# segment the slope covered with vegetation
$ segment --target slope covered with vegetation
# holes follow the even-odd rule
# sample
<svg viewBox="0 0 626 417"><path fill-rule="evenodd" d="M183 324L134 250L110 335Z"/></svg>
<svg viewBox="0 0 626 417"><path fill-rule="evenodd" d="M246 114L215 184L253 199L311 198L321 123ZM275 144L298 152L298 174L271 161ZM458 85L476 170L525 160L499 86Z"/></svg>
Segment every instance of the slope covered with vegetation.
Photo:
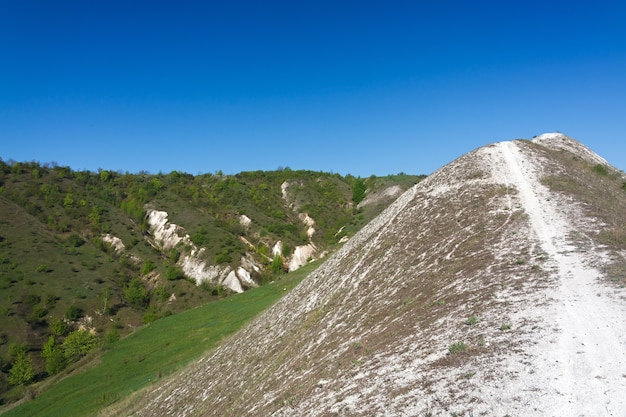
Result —
<svg viewBox="0 0 626 417"><path fill-rule="evenodd" d="M27 387L62 371L100 345L113 342L145 323L225 297L229 294L219 282L198 282L184 272L180 260L194 247L205 264L235 270L244 258L251 264L251 279L258 285L270 282L285 271L298 245L313 244L319 257L336 246L344 236L350 236L393 200L390 196L365 205L364 198L390 187L406 189L421 178L404 175L364 179L319 172L289 170L246 172L235 175L209 174L195 176L179 172L158 175L78 171L52 164L10 162L0 161L0 352L0 402L7 403L20 398ZM178 225L190 240L167 249L157 241L147 215L151 209L166 212L171 223ZM314 220L315 233L310 233L310 226L303 218Z"/></svg>

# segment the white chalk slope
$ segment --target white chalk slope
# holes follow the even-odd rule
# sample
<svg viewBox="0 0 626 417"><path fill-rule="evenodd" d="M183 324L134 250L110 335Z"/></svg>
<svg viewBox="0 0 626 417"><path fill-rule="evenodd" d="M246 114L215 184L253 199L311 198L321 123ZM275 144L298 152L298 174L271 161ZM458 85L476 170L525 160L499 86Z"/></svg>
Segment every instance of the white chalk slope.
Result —
<svg viewBox="0 0 626 417"><path fill-rule="evenodd" d="M606 281L600 269L608 259L608 248L597 244L594 232L603 225L584 214L580 202L548 190L541 181L547 170L558 171L558 162L549 158L553 150L562 148L592 165L606 162L577 142L559 134L547 134L533 140L496 143L466 154L410 189L287 296L227 342L178 375L149 389L126 413L147 416L229 415L324 416L336 415L443 416L626 416L626 291ZM450 347L463 342L467 351L450 355Z"/></svg>

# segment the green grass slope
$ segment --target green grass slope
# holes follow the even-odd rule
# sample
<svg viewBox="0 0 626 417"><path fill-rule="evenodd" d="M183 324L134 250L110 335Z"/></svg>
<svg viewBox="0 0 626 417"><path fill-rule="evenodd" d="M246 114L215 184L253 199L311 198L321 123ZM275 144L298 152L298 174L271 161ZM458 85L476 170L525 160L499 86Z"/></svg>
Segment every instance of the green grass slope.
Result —
<svg viewBox="0 0 626 417"><path fill-rule="evenodd" d="M127 337L104 347L101 354L92 356L82 364L88 370L70 372L42 394L37 393L38 387L34 386L31 394L36 398L5 412L3 416L91 416L130 396L142 388L184 366L207 351L215 347L225 338L239 329L244 324L272 304L289 291L318 265L310 264L295 272L284 276L276 282L156 321Z"/></svg>

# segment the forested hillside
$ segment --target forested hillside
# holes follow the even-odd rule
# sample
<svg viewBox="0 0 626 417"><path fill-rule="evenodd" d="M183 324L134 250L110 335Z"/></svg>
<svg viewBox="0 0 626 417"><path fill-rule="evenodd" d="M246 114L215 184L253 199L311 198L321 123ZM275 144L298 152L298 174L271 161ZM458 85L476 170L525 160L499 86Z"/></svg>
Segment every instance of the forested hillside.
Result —
<svg viewBox="0 0 626 417"><path fill-rule="evenodd" d="M393 201L399 194L423 178L403 174L365 179L328 173L290 170L245 172L235 175L212 174L194 175L178 172L163 174L76 171L56 164L26 163L0 160L0 399L4 403L19 398L29 384L60 372L98 346L112 342L146 323L229 295L235 289L262 285L275 279L278 275L325 256Z"/></svg>

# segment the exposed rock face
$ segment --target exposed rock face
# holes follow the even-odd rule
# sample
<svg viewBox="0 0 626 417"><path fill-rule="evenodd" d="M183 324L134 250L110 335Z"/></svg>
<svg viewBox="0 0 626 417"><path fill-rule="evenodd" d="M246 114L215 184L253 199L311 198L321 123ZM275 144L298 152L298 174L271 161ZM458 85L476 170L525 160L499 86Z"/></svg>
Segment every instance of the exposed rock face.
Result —
<svg viewBox="0 0 626 417"><path fill-rule="evenodd" d="M368 193L363 201L359 203L357 207L360 208L371 204L375 204L382 201L391 201L396 198L402 194L402 188L398 185L393 185L374 193Z"/></svg>
<svg viewBox="0 0 626 417"><path fill-rule="evenodd" d="M193 244L183 228L174 224L168 222L168 212L149 209L147 213L148 218L148 222L150 226L151 232L156 242L160 244L162 249L166 251L175 247L181 242L186 245L190 245Z"/></svg>
<svg viewBox="0 0 626 417"><path fill-rule="evenodd" d="M289 262L289 271L294 271L307 264L314 256L317 252L317 250L313 244L309 244L296 247L294 253L291 258Z"/></svg>
<svg viewBox="0 0 626 417"><path fill-rule="evenodd" d="M149 390L129 414L145 416L230 415L320 416L339 415L427 415L626 416L626 291L601 280L608 247L597 242L597 229L604 225L588 215L579 201L551 191L542 183L542 177L566 170L553 151L564 150L593 164L603 159L569 138L554 133L531 141L503 142L480 148L450 163L408 191L356 235L288 295L221 346L178 375ZM623 251L611 254L625 266ZM596 183L586 183L591 192L596 192Z"/></svg>
<svg viewBox="0 0 626 417"><path fill-rule="evenodd" d="M120 238L117 237L110 234L106 234L101 237L104 242L110 244L112 249L118 254L123 252L125 248L125 246Z"/></svg>
<svg viewBox="0 0 626 417"><path fill-rule="evenodd" d="M242 260L242 265L235 271L229 266L222 266L209 264L202 257L205 248L198 248L191 240L184 228L169 222L167 212L148 209L148 221L155 245L165 252L182 244L191 249L181 254L178 264L182 269L185 275L195 280L198 285L205 281L223 286L235 292L242 293L244 289L257 286L251 278L249 270L245 267L254 268L253 263L248 259ZM240 220L242 225L248 226L250 219L243 215Z"/></svg>

